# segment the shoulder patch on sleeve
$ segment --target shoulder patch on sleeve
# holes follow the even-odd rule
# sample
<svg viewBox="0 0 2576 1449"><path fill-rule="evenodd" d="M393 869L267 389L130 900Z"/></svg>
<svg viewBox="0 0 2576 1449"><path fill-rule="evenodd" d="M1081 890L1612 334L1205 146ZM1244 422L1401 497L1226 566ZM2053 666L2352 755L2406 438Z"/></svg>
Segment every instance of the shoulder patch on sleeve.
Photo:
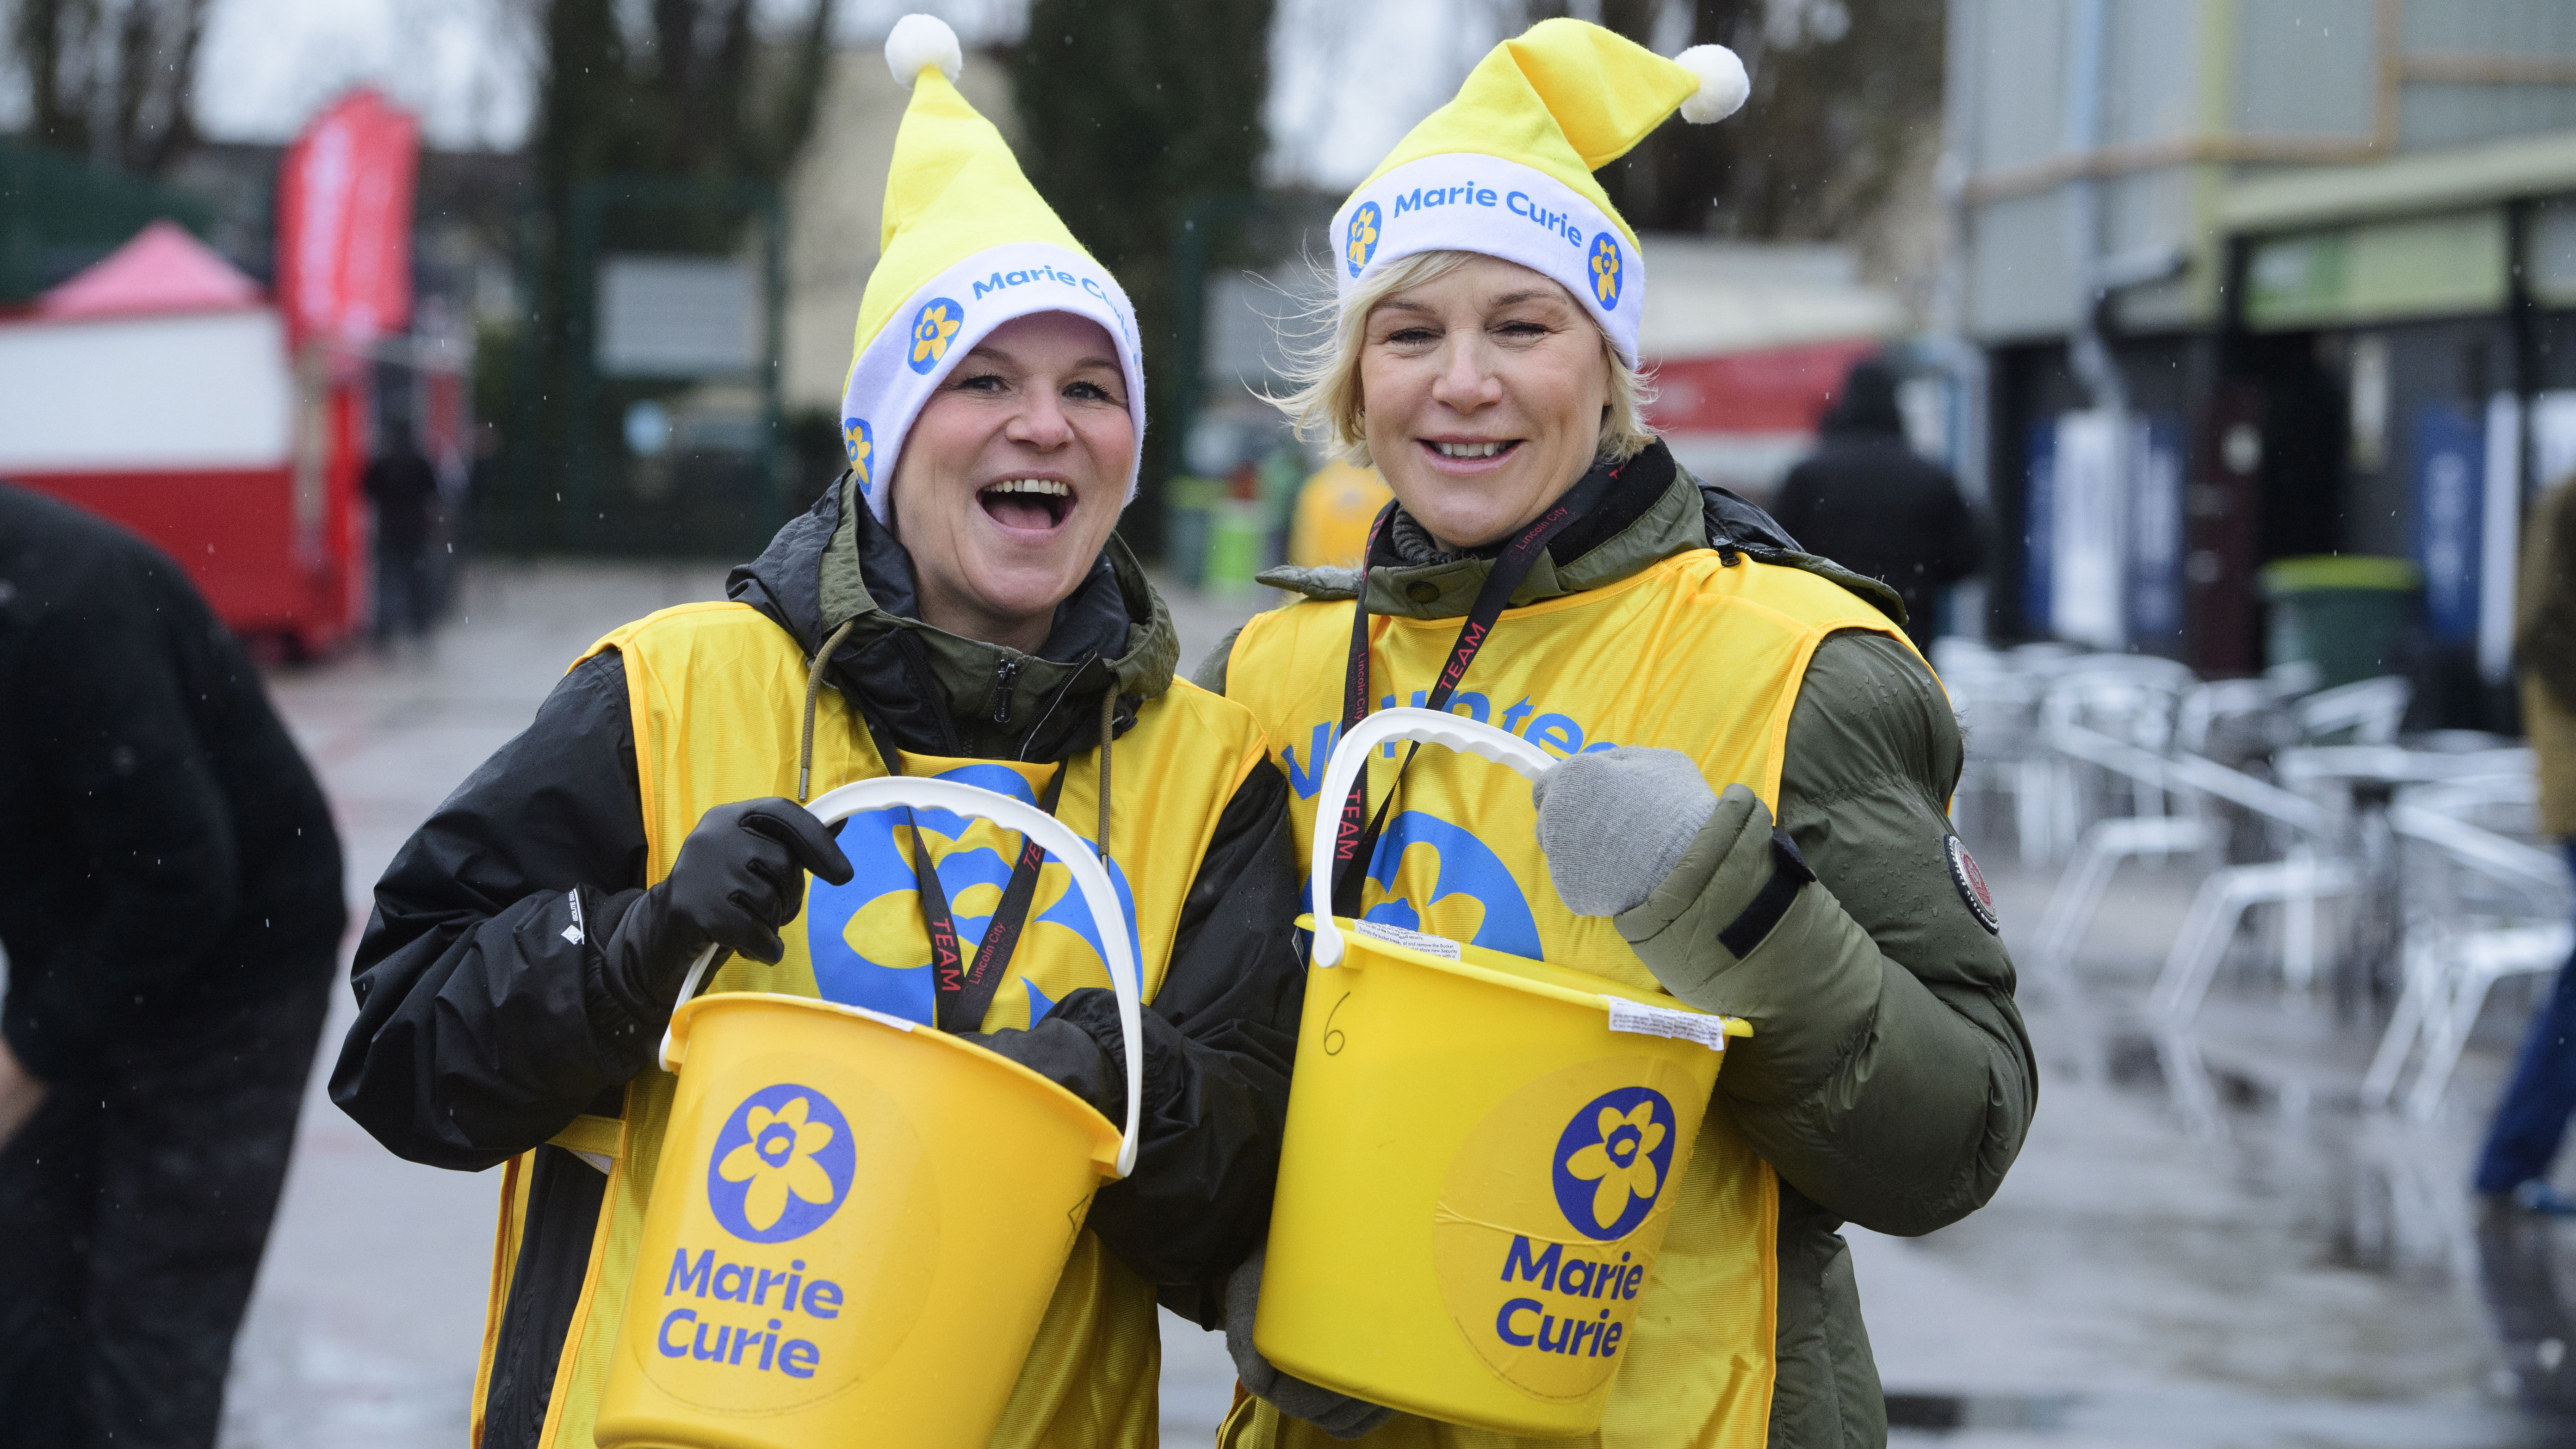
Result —
<svg viewBox="0 0 2576 1449"><path fill-rule="evenodd" d="M1955 834L1947 837L1946 848L1949 870L1956 888L1978 922L1991 934L1999 933L1999 920L1991 891L1963 841Z"/></svg>

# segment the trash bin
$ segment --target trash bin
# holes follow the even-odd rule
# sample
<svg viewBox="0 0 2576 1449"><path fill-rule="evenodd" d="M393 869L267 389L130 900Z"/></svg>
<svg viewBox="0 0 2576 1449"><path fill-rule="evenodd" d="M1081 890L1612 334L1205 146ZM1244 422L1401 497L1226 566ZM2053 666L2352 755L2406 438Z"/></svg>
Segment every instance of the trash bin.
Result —
<svg viewBox="0 0 2576 1449"><path fill-rule="evenodd" d="M1204 581L1210 529L1210 515L1217 502L1225 496L1226 484L1221 480L1185 475L1170 478L1166 490L1166 562L1183 586L1197 589Z"/></svg>
<svg viewBox="0 0 2576 1449"><path fill-rule="evenodd" d="M1202 515L1207 519L1205 554L1198 586L1211 597L1238 598L1253 593L1256 575L1264 565L1269 528L1266 506L1258 500L1227 496L1216 499Z"/></svg>
<svg viewBox="0 0 2576 1449"><path fill-rule="evenodd" d="M2422 581L2416 565L2403 559L2365 556L2312 556L2281 559L2264 566L2259 575L2261 593L2268 605L2267 662L2275 666L2300 660L2316 665L2321 689L2396 672L2399 641L2414 617Z"/></svg>

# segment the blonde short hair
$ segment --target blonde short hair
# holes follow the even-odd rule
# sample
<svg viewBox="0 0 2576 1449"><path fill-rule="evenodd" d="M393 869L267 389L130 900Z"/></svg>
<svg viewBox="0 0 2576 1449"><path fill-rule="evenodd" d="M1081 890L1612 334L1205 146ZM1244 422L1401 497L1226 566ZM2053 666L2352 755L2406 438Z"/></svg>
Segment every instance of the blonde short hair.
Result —
<svg viewBox="0 0 2576 1449"><path fill-rule="evenodd" d="M1435 280L1483 254L1456 250L1424 252L1393 262L1365 280L1348 295L1336 300L1330 270L1319 269L1320 297L1303 309L1312 326L1312 344L1292 349L1291 393L1266 399L1288 416L1301 440L1320 445L1328 458L1361 467L1374 466L1366 444L1359 367L1367 319L1378 304L1394 294ZM1621 358L1605 332L1599 338L1611 380L1596 456L1606 461L1625 461L1655 440L1642 415L1655 395L1650 379Z"/></svg>

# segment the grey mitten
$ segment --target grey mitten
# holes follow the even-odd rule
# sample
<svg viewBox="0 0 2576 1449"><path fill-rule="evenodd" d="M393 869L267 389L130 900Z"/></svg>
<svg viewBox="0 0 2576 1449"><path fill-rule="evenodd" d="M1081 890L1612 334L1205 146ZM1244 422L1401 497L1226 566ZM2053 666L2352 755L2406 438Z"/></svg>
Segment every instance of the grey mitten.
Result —
<svg viewBox="0 0 2576 1449"><path fill-rule="evenodd" d="M1679 878L1620 916L1617 926L1667 991L1702 1010L1725 1011L1730 1007L1720 979L1777 935L1800 935L1810 950L1823 950L1823 931L1837 944L1871 948L1868 937L1835 907L1828 922L1811 914L1803 933L1778 931L1800 901L1813 894L1830 903L1831 897L1807 890L1816 877L1786 832L1775 829L1772 813L1747 786L1733 782L1717 799L1687 850L1688 860L1675 863Z"/></svg>
<svg viewBox="0 0 2576 1449"><path fill-rule="evenodd" d="M1676 750L1622 745L1609 750L1576 754L1545 771L1533 786L1538 837L1556 892L1568 909L1579 915L1609 917L1636 908L1678 864L1719 803L1692 758Z"/></svg>
<svg viewBox="0 0 2576 1449"><path fill-rule="evenodd" d="M1258 1248L1229 1278L1223 1291L1226 1343L1244 1389L1292 1416L1311 1422L1338 1440L1352 1440L1372 1432L1394 1414L1391 1410L1317 1386L1277 1369L1258 1352L1254 1344L1254 1328L1266 1248Z"/></svg>

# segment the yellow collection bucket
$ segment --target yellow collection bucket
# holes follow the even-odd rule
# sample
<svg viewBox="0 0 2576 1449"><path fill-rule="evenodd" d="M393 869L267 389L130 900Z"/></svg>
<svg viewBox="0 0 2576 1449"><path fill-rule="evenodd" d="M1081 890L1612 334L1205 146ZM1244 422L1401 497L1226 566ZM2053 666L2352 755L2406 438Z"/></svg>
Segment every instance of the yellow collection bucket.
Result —
<svg viewBox="0 0 2576 1449"><path fill-rule="evenodd" d="M1319 801L1312 866L1314 946L1254 1340L1274 1366L1345 1394L1441 1421L1530 1436L1575 1436L1599 1427L1637 1310L1730 1037L1751 1034L1743 1022L1697 1012L1597 976L1329 914L1333 823L1370 750L1395 738L1433 742L1484 755L1534 778L1554 762L1522 739L1457 716L1411 708L1373 713L1333 750Z"/></svg>
<svg viewBox="0 0 2576 1449"><path fill-rule="evenodd" d="M865 1443L982 1447L999 1420L1099 1182L1132 1171L1143 1074L1138 960L1109 878L1074 832L1033 806L954 781L886 777L833 790L809 807L827 824L862 810L904 805L945 809L1020 830L1069 867L1101 934L1117 997L1129 1083L1124 1135L1081 1099L1002 1056L900 1018L819 1000L763 993L718 993L691 1001L712 951L693 969L662 1051L678 1082L594 1438L603 1449L810 1449Z"/></svg>

